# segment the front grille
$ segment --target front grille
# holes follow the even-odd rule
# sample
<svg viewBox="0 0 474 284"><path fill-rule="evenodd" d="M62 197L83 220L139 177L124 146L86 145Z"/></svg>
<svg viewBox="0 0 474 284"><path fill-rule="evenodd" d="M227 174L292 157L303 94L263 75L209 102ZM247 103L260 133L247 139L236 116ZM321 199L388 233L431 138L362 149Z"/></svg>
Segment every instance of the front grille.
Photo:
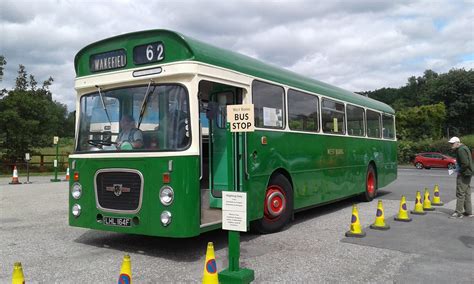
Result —
<svg viewBox="0 0 474 284"><path fill-rule="evenodd" d="M125 171L101 171L96 174L96 185L97 201L100 208L107 210L130 211L138 211L140 205L142 186L142 178L137 172Z"/></svg>

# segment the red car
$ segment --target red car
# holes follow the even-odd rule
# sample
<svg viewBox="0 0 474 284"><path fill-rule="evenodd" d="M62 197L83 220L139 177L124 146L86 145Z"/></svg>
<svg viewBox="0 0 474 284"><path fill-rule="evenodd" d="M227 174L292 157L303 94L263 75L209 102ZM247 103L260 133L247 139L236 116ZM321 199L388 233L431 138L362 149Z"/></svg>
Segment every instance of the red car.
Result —
<svg viewBox="0 0 474 284"><path fill-rule="evenodd" d="M422 153L416 154L414 161L414 165L417 169L421 169L425 168L428 169L432 167L454 169L456 166L456 159L437 152L426 152Z"/></svg>

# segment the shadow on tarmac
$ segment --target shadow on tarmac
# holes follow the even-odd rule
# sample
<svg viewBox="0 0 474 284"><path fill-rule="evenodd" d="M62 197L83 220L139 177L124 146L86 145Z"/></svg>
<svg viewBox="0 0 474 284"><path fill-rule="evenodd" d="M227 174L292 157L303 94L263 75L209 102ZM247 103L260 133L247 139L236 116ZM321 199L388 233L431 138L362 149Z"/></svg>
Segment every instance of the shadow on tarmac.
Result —
<svg viewBox="0 0 474 284"><path fill-rule="evenodd" d="M86 232L74 240L75 242L100 248L106 248L119 251L136 253L178 261L192 262L201 258L205 253L208 241L213 241L215 250L227 249L227 240L228 236L227 231L219 230L204 233L198 236L190 238L176 238L158 237L129 234L92 230ZM356 197L354 197L295 213L295 218L284 230L290 229L292 225L303 223L328 214L350 207L355 203L361 203ZM261 236L260 234L251 231L246 233L241 233L241 242L243 243ZM390 193L379 189L377 197Z"/></svg>
<svg viewBox="0 0 474 284"><path fill-rule="evenodd" d="M134 253L176 261L193 262L200 259L205 255L208 242L213 241L215 252L222 249L227 250L227 242L228 236L227 231L219 230L204 233L198 236L190 238L174 238L158 237L138 235L124 234L120 233L89 230L74 240L75 242L100 248L106 248L127 253ZM241 242L244 243L260 236L252 233L241 233Z"/></svg>

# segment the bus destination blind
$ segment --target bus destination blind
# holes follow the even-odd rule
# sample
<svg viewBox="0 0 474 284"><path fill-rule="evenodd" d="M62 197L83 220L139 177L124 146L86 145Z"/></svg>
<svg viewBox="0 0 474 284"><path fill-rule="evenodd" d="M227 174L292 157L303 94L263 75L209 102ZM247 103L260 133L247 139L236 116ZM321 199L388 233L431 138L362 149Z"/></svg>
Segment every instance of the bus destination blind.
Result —
<svg viewBox="0 0 474 284"><path fill-rule="evenodd" d="M90 58L90 68L91 72L95 72L113 69L117 69L126 66L127 60L126 51L123 49L116 50L97 54L92 55Z"/></svg>
<svg viewBox="0 0 474 284"><path fill-rule="evenodd" d="M165 57L165 51L164 46L162 42L155 42L153 43L152 43L141 45L134 47L133 54L133 60L135 64L140 65L138 64L143 64L162 61Z"/></svg>

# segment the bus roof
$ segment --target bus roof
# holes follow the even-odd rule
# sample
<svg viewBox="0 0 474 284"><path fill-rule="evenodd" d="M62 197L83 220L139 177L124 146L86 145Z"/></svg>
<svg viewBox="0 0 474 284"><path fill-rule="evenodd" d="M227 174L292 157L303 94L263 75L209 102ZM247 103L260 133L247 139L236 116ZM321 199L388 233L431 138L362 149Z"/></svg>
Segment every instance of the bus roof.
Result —
<svg viewBox="0 0 474 284"><path fill-rule="evenodd" d="M160 64L178 61L197 61L221 67L266 80L271 81L310 92L319 94L389 113L395 113L391 107L381 102L298 74L288 70L274 66L241 54L207 44L173 31L165 30L149 30L119 35L90 44L79 51L75 58L75 68L77 77L80 77L114 70L108 70L93 72L91 66L91 56L112 51L123 50L127 58L120 67L124 69L143 67L156 63L138 65L134 63L133 54L134 47L160 41L166 47L164 59L158 63Z"/></svg>

